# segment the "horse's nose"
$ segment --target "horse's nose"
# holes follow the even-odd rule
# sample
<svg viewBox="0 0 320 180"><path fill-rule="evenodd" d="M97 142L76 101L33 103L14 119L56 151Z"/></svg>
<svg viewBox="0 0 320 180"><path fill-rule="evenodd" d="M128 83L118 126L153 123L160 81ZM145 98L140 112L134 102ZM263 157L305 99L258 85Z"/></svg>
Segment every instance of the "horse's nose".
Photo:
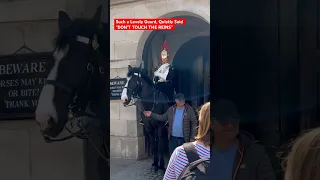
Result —
<svg viewBox="0 0 320 180"><path fill-rule="evenodd" d="M52 118L52 117L48 115L44 115L40 117L38 115L36 119L38 126L39 124L40 130L44 130L48 128L49 126L49 122Z"/></svg>
<svg viewBox="0 0 320 180"><path fill-rule="evenodd" d="M123 103L127 102L127 98L122 98L121 101L122 99L122 103Z"/></svg>

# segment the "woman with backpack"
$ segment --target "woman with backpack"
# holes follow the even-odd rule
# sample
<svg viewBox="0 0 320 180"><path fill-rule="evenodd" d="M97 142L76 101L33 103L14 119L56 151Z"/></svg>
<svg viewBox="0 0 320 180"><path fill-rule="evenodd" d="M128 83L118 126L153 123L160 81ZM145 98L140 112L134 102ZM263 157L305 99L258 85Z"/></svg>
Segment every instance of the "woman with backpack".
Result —
<svg viewBox="0 0 320 180"><path fill-rule="evenodd" d="M208 161L209 163L210 153L210 101L201 107L199 114L199 122L198 133L196 137L194 142L186 143L181 146L177 147L172 154L167 168L164 176L164 180L173 180L192 179L192 173L199 178L199 174L206 174L206 172L201 173L197 173L197 171L206 171L207 163ZM199 164L202 168L197 168ZM194 171L195 167L198 170ZM189 164L190 161L194 163Z"/></svg>

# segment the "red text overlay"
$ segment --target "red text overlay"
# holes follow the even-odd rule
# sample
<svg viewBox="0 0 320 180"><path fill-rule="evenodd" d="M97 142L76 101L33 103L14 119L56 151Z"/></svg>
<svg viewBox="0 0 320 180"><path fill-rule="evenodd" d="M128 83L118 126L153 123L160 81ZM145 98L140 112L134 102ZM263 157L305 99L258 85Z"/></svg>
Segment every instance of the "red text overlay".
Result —
<svg viewBox="0 0 320 180"><path fill-rule="evenodd" d="M123 18L119 19L114 19L114 30L174 30L176 25L185 25L186 23L186 19L184 18L163 18L157 19L159 18L153 19L136 19Z"/></svg>

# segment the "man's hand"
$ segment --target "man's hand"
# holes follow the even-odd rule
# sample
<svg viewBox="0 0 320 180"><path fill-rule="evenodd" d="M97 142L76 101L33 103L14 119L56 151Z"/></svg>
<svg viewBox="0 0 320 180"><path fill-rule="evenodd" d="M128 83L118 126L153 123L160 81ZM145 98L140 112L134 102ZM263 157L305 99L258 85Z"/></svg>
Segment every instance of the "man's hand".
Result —
<svg viewBox="0 0 320 180"><path fill-rule="evenodd" d="M150 117L152 113L151 111L144 111L144 114L146 117Z"/></svg>

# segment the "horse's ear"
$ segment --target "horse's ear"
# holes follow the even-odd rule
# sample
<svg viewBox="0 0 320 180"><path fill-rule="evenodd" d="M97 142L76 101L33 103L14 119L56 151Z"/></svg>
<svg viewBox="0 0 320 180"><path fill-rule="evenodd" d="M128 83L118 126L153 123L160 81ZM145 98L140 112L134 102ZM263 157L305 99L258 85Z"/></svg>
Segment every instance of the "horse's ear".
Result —
<svg viewBox="0 0 320 180"><path fill-rule="evenodd" d="M99 24L101 19L102 5L100 5L99 7L98 5L96 12L93 17L92 20L97 24Z"/></svg>
<svg viewBox="0 0 320 180"><path fill-rule="evenodd" d="M130 71L132 69L131 65L128 65L128 70Z"/></svg>
<svg viewBox="0 0 320 180"><path fill-rule="evenodd" d="M72 21L67 13L63 11L59 11L59 29L62 30L67 28L71 25Z"/></svg>

